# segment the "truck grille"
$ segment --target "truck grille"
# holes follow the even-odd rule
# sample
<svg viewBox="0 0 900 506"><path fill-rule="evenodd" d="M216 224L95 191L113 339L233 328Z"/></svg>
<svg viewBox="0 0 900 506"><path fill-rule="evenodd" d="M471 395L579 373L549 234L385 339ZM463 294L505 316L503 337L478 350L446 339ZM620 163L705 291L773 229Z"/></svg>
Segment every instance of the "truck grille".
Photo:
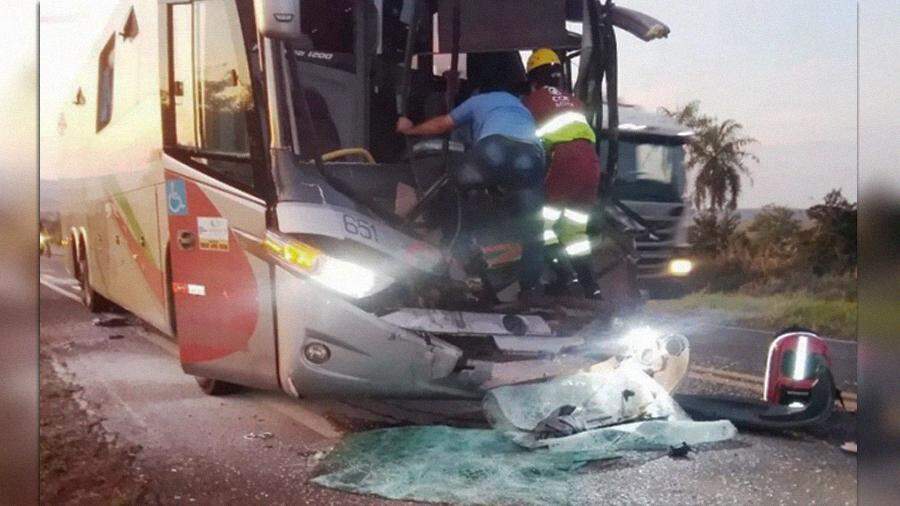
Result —
<svg viewBox="0 0 900 506"><path fill-rule="evenodd" d="M626 201L624 203L639 213L650 226L654 228L655 239L648 234L644 234L636 238L636 246L639 257L637 264L639 278L649 278L666 276L669 261L673 256L677 241L685 206L681 203L665 203Z"/></svg>

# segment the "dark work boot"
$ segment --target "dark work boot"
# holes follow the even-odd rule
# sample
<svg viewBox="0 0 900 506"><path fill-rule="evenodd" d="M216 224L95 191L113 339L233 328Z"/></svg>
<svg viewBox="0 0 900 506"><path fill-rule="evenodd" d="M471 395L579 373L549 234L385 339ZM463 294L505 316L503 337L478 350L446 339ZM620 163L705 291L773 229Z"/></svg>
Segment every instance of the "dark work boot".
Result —
<svg viewBox="0 0 900 506"><path fill-rule="evenodd" d="M588 256L572 257L570 261L578 277L578 281L582 288L585 298L595 300L603 300L591 268L591 258Z"/></svg>

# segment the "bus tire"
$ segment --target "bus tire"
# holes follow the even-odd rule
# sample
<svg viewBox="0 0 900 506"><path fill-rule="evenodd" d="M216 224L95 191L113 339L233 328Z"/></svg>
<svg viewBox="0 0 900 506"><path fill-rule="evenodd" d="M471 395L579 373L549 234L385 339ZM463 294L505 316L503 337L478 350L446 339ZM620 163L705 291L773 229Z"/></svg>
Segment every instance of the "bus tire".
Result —
<svg viewBox="0 0 900 506"><path fill-rule="evenodd" d="M219 396L232 394L237 392L240 390L240 386L235 384L210 378L195 376L195 378L201 390L208 395L213 396Z"/></svg>
<svg viewBox="0 0 900 506"><path fill-rule="evenodd" d="M80 276L80 293L82 302L87 309L92 313L98 313L103 312L109 309L110 305L107 300L90 286L90 279L89 266L86 251L82 251L78 256L77 271Z"/></svg>

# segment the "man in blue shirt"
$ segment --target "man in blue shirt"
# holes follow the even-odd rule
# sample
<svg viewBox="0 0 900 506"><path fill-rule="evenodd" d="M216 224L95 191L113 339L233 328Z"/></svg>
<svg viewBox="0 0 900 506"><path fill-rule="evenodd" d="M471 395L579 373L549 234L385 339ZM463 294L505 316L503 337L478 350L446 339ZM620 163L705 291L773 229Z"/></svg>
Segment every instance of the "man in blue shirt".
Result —
<svg viewBox="0 0 900 506"><path fill-rule="evenodd" d="M516 96L504 90L488 91L472 96L447 114L432 118L416 126L407 117L399 117L395 128L400 133L412 136L428 136L445 134L459 127L471 127L473 145L467 155L467 160L455 172L456 183L463 189L479 186L499 186L516 194L516 213L520 219L522 252L519 270L520 290L528 291L536 287L543 267L542 224L540 213L543 205L543 183L546 170L543 147L535 133L536 126L532 115Z"/></svg>

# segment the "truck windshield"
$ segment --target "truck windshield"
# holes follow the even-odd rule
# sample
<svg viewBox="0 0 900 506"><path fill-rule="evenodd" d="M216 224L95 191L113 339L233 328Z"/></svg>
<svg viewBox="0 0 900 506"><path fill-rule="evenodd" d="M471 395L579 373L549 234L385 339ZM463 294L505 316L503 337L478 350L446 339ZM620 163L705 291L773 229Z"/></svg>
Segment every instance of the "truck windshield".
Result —
<svg viewBox="0 0 900 506"><path fill-rule="evenodd" d="M665 185L670 193L673 189L679 196L683 194L685 183L685 173L684 162L685 154L682 144L670 144L648 143L620 140L619 155L616 181L617 185L639 186L644 185L659 187ZM601 160L606 160L606 152L607 146L604 141L602 148Z"/></svg>

